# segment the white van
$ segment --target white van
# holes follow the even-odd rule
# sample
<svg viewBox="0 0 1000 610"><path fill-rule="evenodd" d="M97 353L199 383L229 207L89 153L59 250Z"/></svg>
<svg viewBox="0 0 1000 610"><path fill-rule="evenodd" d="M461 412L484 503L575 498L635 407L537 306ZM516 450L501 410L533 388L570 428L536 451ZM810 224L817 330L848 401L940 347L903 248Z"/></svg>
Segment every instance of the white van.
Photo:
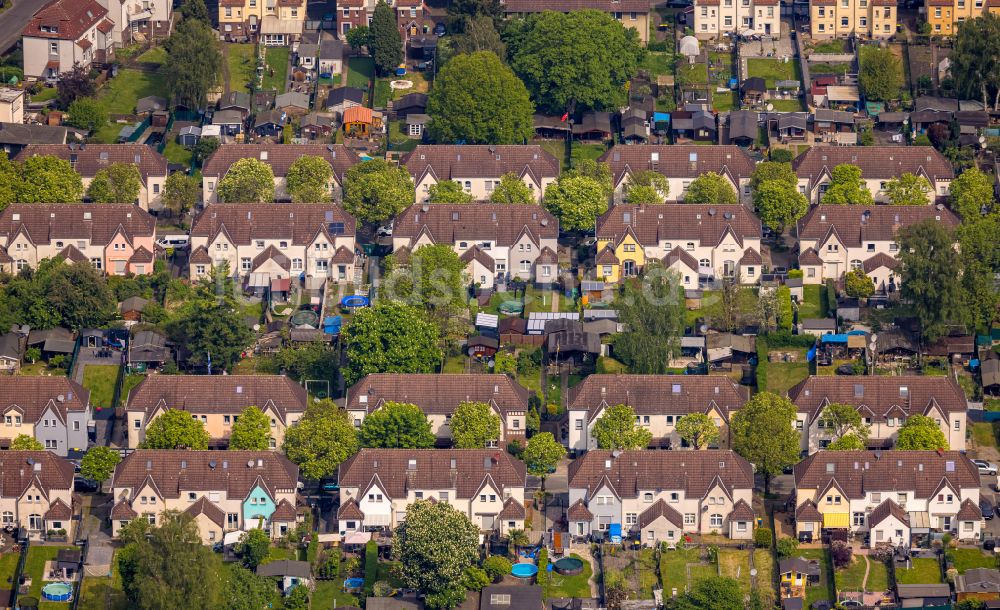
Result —
<svg viewBox="0 0 1000 610"><path fill-rule="evenodd" d="M165 235L157 240L157 244L164 248L172 248L176 250L181 250L189 248L189 237L186 235Z"/></svg>

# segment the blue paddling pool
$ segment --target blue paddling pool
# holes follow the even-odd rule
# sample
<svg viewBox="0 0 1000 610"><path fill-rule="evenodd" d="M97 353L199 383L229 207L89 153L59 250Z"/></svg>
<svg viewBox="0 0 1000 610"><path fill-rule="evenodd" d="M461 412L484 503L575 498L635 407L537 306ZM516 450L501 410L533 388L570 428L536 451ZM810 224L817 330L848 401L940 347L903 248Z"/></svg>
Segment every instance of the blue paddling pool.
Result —
<svg viewBox="0 0 1000 610"><path fill-rule="evenodd" d="M349 578L344 581L344 589L357 589L362 587L364 583L364 578Z"/></svg>
<svg viewBox="0 0 1000 610"><path fill-rule="evenodd" d="M511 574L516 577L525 579L530 578L536 575L539 569L534 564L528 563L517 563L512 566L511 570Z"/></svg>
<svg viewBox="0 0 1000 610"><path fill-rule="evenodd" d="M350 308L367 307L370 303L368 297L361 295L350 295L342 298L340 303L341 307Z"/></svg>
<svg viewBox="0 0 1000 610"><path fill-rule="evenodd" d="M56 582L45 585L42 589L42 595L44 599L51 601L63 602L71 600L73 588L71 584L62 582Z"/></svg>

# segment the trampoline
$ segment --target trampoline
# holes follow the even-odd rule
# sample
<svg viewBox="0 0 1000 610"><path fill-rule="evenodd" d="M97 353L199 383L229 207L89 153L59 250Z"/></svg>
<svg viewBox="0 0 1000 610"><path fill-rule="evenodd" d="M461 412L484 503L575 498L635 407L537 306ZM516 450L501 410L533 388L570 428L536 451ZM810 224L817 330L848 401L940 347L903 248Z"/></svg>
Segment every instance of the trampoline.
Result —
<svg viewBox="0 0 1000 610"><path fill-rule="evenodd" d="M341 307L350 308L367 307L370 303L368 297L361 295L350 295L342 298L340 302Z"/></svg>
<svg viewBox="0 0 1000 610"><path fill-rule="evenodd" d="M505 301L499 305L498 309L500 313L505 314L520 314L523 310L523 304L519 301Z"/></svg>
<svg viewBox="0 0 1000 610"><path fill-rule="evenodd" d="M319 317L316 312L309 309L296 311L291 317L290 322L291 326L295 327L310 326L316 329Z"/></svg>
<svg viewBox="0 0 1000 610"><path fill-rule="evenodd" d="M71 600L73 588L71 584L63 582L56 582L45 585L42 589L42 595L45 600L60 602L65 602Z"/></svg>
<svg viewBox="0 0 1000 610"><path fill-rule="evenodd" d="M528 563L517 563L512 566L511 570L511 574L517 578L528 579L535 576L539 570L534 564Z"/></svg>

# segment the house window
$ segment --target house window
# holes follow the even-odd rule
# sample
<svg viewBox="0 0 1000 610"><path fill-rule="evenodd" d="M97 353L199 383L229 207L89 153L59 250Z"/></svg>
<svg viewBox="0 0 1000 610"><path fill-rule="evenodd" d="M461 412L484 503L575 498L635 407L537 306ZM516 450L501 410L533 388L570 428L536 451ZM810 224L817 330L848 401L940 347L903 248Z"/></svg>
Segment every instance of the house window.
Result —
<svg viewBox="0 0 1000 610"><path fill-rule="evenodd" d="M856 527L863 527L865 523L865 514L862 512L853 512L853 525Z"/></svg>
<svg viewBox="0 0 1000 610"><path fill-rule="evenodd" d="M201 275L205 274L206 270L204 265L196 265L195 267L195 271L196 275Z"/></svg>
<svg viewBox="0 0 1000 610"><path fill-rule="evenodd" d="M45 441L45 448L48 449L55 449L57 448L56 441L47 439Z"/></svg>
<svg viewBox="0 0 1000 610"><path fill-rule="evenodd" d="M862 268L862 261L861 261L857 259L853 259L852 261L851 259L850 265L852 270L858 270Z"/></svg>
<svg viewBox="0 0 1000 610"><path fill-rule="evenodd" d="M224 424L229 425L231 422L231 416L229 415L224 415Z"/></svg>
<svg viewBox="0 0 1000 610"><path fill-rule="evenodd" d="M250 258L241 258L241 270L244 271L250 271L251 267L251 262L252 262Z"/></svg>
<svg viewBox="0 0 1000 610"><path fill-rule="evenodd" d="M50 42L49 49L49 53L53 55L58 55L59 51L57 42Z"/></svg>
<svg viewBox="0 0 1000 610"><path fill-rule="evenodd" d="M297 270L301 271L303 268L303 260L300 258L293 258L291 263L291 267L293 270Z"/></svg>
<svg viewBox="0 0 1000 610"><path fill-rule="evenodd" d="M723 523L723 518L721 514L716 513L711 515L710 520L710 527L722 527Z"/></svg>
<svg viewBox="0 0 1000 610"><path fill-rule="evenodd" d="M577 430L582 430L583 428L583 420L581 419L576 419L575 421L574 428Z"/></svg>
<svg viewBox="0 0 1000 610"><path fill-rule="evenodd" d="M694 513L685 513L683 518L684 520L684 525L694 525L696 521Z"/></svg>

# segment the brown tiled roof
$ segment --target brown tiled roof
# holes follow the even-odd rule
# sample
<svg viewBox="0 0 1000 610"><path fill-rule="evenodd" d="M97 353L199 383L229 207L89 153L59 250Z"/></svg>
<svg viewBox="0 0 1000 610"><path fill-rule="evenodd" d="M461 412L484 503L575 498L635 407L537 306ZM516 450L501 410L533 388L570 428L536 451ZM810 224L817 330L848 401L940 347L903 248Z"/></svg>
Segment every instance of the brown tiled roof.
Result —
<svg viewBox="0 0 1000 610"><path fill-rule="evenodd" d="M645 528L659 518L662 517L672 524L679 528L683 527L683 518L677 511L661 499L659 499L639 515L639 525L640 529Z"/></svg>
<svg viewBox="0 0 1000 610"><path fill-rule="evenodd" d="M913 225L929 219L939 219L948 230L958 227L959 219L949 209L940 209L932 205L908 206L896 206L878 205L872 206L844 205L820 205L812 208L798 223L798 234L800 239L824 240L833 228L847 247L860 247L864 242L877 241L893 241L899 229Z"/></svg>
<svg viewBox="0 0 1000 610"><path fill-rule="evenodd" d="M366 410L370 413L377 409L383 402L388 401L416 404L425 414L452 414L461 402L468 401L495 403L501 413L516 412L526 412L528 405L529 391L506 375L498 374L411 374L381 373L368 375L348 389L345 409L350 410Z"/></svg>
<svg viewBox="0 0 1000 610"><path fill-rule="evenodd" d="M645 14L650 11L650 4L641 0L548 0L543 3L534 2L530 0L507 0L503 5L507 13L533 13L548 10L567 13L574 11L591 9L607 12L636 12Z"/></svg>
<svg viewBox="0 0 1000 610"><path fill-rule="evenodd" d="M434 449L420 450L398 449L363 449L339 466L339 480L341 488L350 487L366 489L376 476L384 492L391 498L405 498L409 490L432 490L455 489L457 498L469 499L481 490L487 479L491 479L499 492L512 488L521 488L525 485L526 469L525 464L501 450L489 449ZM415 468L410 468L410 460L415 460Z"/></svg>
<svg viewBox="0 0 1000 610"><path fill-rule="evenodd" d="M699 267L698 261L689 253L678 246L675 246L662 260L664 266L668 267L677 261L680 261L691 269L697 271Z"/></svg>
<svg viewBox="0 0 1000 610"><path fill-rule="evenodd" d="M980 508L970 499L966 499L962 503L956 517L960 521L964 521L969 520L978 521L982 519L982 513Z"/></svg>
<svg viewBox="0 0 1000 610"><path fill-rule="evenodd" d="M270 518L271 521L292 521L296 520L297 516L294 506L283 498L277 505Z"/></svg>
<svg viewBox="0 0 1000 610"><path fill-rule="evenodd" d="M746 521L753 521L755 517L752 507L745 501L741 499L735 503L732 511L729 516L729 520Z"/></svg>
<svg viewBox="0 0 1000 610"><path fill-rule="evenodd" d="M226 516L224 512L217 506L209 501L206 496L201 496L198 500L188 507L184 512L194 517L198 515L203 514L207 517L214 523L220 527L224 527Z"/></svg>
<svg viewBox="0 0 1000 610"><path fill-rule="evenodd" d="M755 165L751 157L740 147L731 145L707 146L685 145L629 145L614 147L599 158L610 166L615 183L618 184L624 177L626 170L633 174L644 170L654 170L666 176L676 178L696 178L704 173L711 172L729 175L736 179L748 179L754 171ZM654 153L658 156L658 160L653 161ZM671 193L674 197L680 193Z"/></svg>
<svg viewBox="0 0 1000 610"><path fill-rule="evenodd" d="M130 257L128 262L133 264L138 263L152 263L154 259L154 254L145 248L145 247L141 246L136 249L131 257Z"/></svg>
<svg viewBox="0 0 1000 610"><path fill-rule="evenodd" d="M95 0L57 0L37 12L22 32L25 36L39 38L71 40L75 40L104 18L109 12ZM57 30L48 32L42 31L42 25Z"/></svg>
<svg viewBox="0 0 1000 610"><path fill-rule="evenodd" d="M903 523L908 523L908 517L906 512L895 502L891 499L886 499L871 512L869 519L870 526L876 526L886 519L891 516Z"/></svg>
<svg viewBox="0 0 1000 610"><path fill-rule="evenodd" d="M32 483L38 486L44 494L48 495L52 490L71 490L73 485L74 467L70 462L48 451L0 451L0 498L19 498Z"/></svg>
<svg viewBox="0 0 1000 610"><path fill-rule="evenodd" d="M491 270L495 269L495 261L488 253L477 245L474 246L466 250L459 258L464 262L468 263L475 260L487 268Z"/></svg>
<svg viewBox="0 0 1000 610"><path fill-rule="evenodd" d="M78 249L73 245L66 245L56 256L72 263L79 262L84 262L89 259Z"/></svg>
<svg viewBox="0 0 1000 610"><path fill-rule="evenodd" d="M33 144L25 147L15 158L21 162L30 156L52 155L72 163L76 172L85 178L91 178L100 170L117 163L136 165L143 179L147 180L150 176L164 177L168 175L168 161L153 148L144 144L88 144L84 146L73 144L69 145L49 144Z"/></svg>
<svg viewBox="0 0 1000 610"><path fill-rule="evenodd" d="M821 493L832 483L836 484L846 497L853 499L862 498L867 491L914 491L917 498L928 498L938 490L943 479L947 479L955 489L977 488L981 485L977 468L963 453L956 451L941 452L893 450L889 451L852 451L848 452L820 451L808 457L794 467L795 489L819 489Z"/></svg>
<svg viewBox="0 0 1000 610"><path fill-rule="evenodd" d="M334 264L346 264L353 263L355 259L355 255L353 251L343 246L339 246L329 261Z"/></svg>
<svg viewBox="0 0 1000 610"><path fill-rule="evenodd" d="M290 269L290 260L273 245L270 245L254 258L251 265L251 269L256 269L272 258L280 267L286 271Z"/></svg>
<svg viewBox="0 0 1000 610"><path fill-rule="evenodd" d="M743 265L759 265L763 263L763 260L759 252L753 248L748 248L744 253L738 264Z"/></svg>
<svg viewBox="0 0 1000 610"><path fill-rule="evenodd" d="M213 261L205 246L199 246L194 249L189 259L189 264L212 264Z"/></svg>
<svg viewBox="0 0 1000 610"><path fill-rule="evenodd" d="M889 269L894 270L898 268L899 264L898 260L884 253L879 253L867 259L863 263L863 268L866 273L869 273L881 267L885 267Z"/></svg>
<svg viewBox="0 0 1000 610"><path fill-rule="evenodd" d="M798 260L800 265L818 265L822 264L822 260L819 257L817 251L813 248L808 248L800 254Z"/></svg>
<svg viewBox="0 0 1000 610"><path fill-rule="evenodd" d="M602 405L614 406L620 404L631 406L637 414L666 414L685 415L691 413L703 413L715 405L724 417L741 408L748 398L746 390L728 378L715 376L660 375L595 374L589 376L569 390L568 410L587 410L593 418Z"/></svg>
<svg viewBox="0 0 1000 610"><path fill-rule="evenodd" d="M303 388L284 375L150 375L129 392L126 409L130 411L145 411L148 416L158 407L183 410L195 413L227 413L238 414L248 406L258 406L262 411L272 407L282 419L289 413L300 413L305 411L307 404L307 394Z"/></svg>
<svg viewBox="0 0 1000 610"><path fill-rule="evenodd" d="M19 230L24 230L35 245L48 244L58 240L88 239L94 245L107 245L121 227L129 241L138 236L153 236L155 229L155 219L147 212L132 204L106 204L92 205L70 204L13 204L0 213L0 235L6 236L8 244ZM85 218L85 214L91 215L89 220Z"/></svg>
<svg viewBox="0 0 1000 610"><path fill-rule="evenodd" d="M514 498L512 497L507 499L501 511L497 514L497 519L502 520L513 520L524 519L526 516L526 511L524 506Z"/></svg>
<svg viewBox="0 0 1000 610"><path fill-rule="evenodd" d="M86 51L92 47L93 45L91 41L85 38L82 38L75 43L84 51Z"/></svg>
<svg viewBox="0 0 1000 610"><path fill-rule="evenodd" d="M438 181L462 178L499 178L509 173L521 176L527 171L539 182L543 177L556 178L559 174L559 162L550 154L537 145L502 145L498 146L476 145L418 145L412 152L402 158L401 162L415 179L419 180L426 172L431 171Z"/></svg>
<svg viewBox="0 0 1000 610"><path fill-rule="evenodd" d="M700 498L710 491L717 479L730 491L737 489L752 489L754 484L752 465L744 459L731 451L712 450L694 451L624 451L615 458L609 450L593 450L572 462L569 467L568 480L570 489L586 489L590 493L595 493L604 477L621 498L637 498L641 490L684 490L686 497ZM610 459L610 468L604 467Z"/></svg>
<svg viewBox="0 0 1000 610"><path fill-rule="evenodd" d="M819 512L815 503L811 500L808 500L799 505L796 510L795 517L796 521L803 522L819 522L823 520L822 513Z"/></svg>
<svg viewBox="0 0 1000 610"><path fill-rule="evenodd" d="M816 180L825 172L832 172L833 168L841 164L851 164L859 166L862 170L862 177L872 179L893 179L905 172L926 176L932 181L954 179L954 168L943 155L932 147L926 146L905 147L861 146L818 146L809 149L793 161L792 166L798 177Z"/></svg>
<svg viewBox="0 0 1000 610"><path fill-rule="evenodd" d="M81 412L87 410L90 392L75 381L65 377L31 376L9 376L0 378L0 411L5 411L15 406L22 411L25 423L36 423L46 408L51 406L64 420L68 411Z"/></svg>
<svg viewBox="0 0 1000 610"><path fill-rule="evenodd" d="M323 158L332 166L337 183L342 184L345 171L360 161L356 154L342 145L328 144L228 144L216 150L205 162L203 169L203 176L222 177L237 160L244 158L253 158L261 160L270 165L275 177L285 177L293 162L302 156L314 156ZM266 153L266 159L262 159L262 153Z"/></svg>
<svg viewBox="0 0 1000 610"><path fill-rule="evenodd" d="M148 476L165 498L177 499L183 493L194 492L225 491L229 499L244 499L260 481L273 498L276 492L294 492L298 478L298 468L281 453L273 451L244 451L136 450L119 463L112 478L112 485L115 489L130 488L136 493Z"/></svg>
<svg viewBox="0 0 1000 610"><path fill-rule="evenodd" d="M130 520L138 516L138 513L132 509L128 502L124 499L122 499L113 507L110 516L111 520Z"/></svg>
<svg viewBox="0 0 1000 610"><path fill-rule="evenodd" d="M364 515L355 499L351 498L340 506L337 513L337 518L343 520L343 519L360 520L364 520Z"/></svg>
<svg viewBox="0 0 1000 610"><path fill-rule="evenodd" d="M601 265L618 265L620 262L616 255L614 250L610 245L606 245L598 254L595 260L596 264Z"/></svg>
<svg viewBox="0 0 1000 610"><path fill-rule="evenodd" d="M114 25L109 19L105 19L97 25L97 29L103 34L107 34L114 29Z"/></svg>
<svg viewBox="0 0 1000 610"><path fill-rule="evenodd" d="M572 521L590 521L593 519L593 515L582 500L577 500L567 511L567 518Z"/></svg>
<svg viewBox="0 0 1000 610"><path fill-rule="evenodd" d="M0 247L0 263L10 263L14 261L7 252L6 248Z"/></svg>
<svg viewBox="0 0 1000 610"><path fill-rule="evenodd" d="M921 376L902 376L863 376L852 378L849 382L833 377L811 376L791 388L788 393L789 397L795 404L798 411L808 413L811 421L817 416L821 408L830 403L844 403L860 408L864 407L871 411L876 422L893 408L898 408L908 415L925 414L936 404L944 414L965 413L968 407L964 392L951 377Z"/></svg>
<svg viewBox="0 0 1000 610"><path fill-rule="evenodd" d="M526 229L537 246L539 239L554 239L558 237L558 221L551 213L536 205L520 205L477 203L471 205L453 204L418 204L410 206L395 219L393 227L393 237L416 239L425 230L436 243L453 244L457 241L494 241L498 246L508 247L516 242Z"/></svg>
<svg viewBox="0 0 1000 610"><path fill-rule="evenodd" d="M762 232L761 221L743 205L671 204L634 206L622 204L614 206L597 219L597 239L610 239L616 244L629 228L642 246L656 246L662 241L699 240L702 246L714 246L719 244L727 231L732 231L739 243L748 238L759 239ZM625 213L630 213L629 223L625 222Z"/></svg>
<svg viewBox="0 0 1000 610"><path fill-rule="evenodd" d="M224 229L236 245L248 245L257 239L286 239L295 244L309 244L321 231L332 238L329 227L332 222L344 223L344 235L354 236L356 229L356 220L336 204L285 204L277 205L273 203L221 203L210 205L194 220L190 236L213 238Z"/></svg>
<svg viewBox="0 0 1000 610"><path fill-rule="evenodd" d="M544 263L555 264L558 262L558 257L556 253L552 249L547 246L544 246L539 253L539 255L536 260L536 264Z"/></svg>

